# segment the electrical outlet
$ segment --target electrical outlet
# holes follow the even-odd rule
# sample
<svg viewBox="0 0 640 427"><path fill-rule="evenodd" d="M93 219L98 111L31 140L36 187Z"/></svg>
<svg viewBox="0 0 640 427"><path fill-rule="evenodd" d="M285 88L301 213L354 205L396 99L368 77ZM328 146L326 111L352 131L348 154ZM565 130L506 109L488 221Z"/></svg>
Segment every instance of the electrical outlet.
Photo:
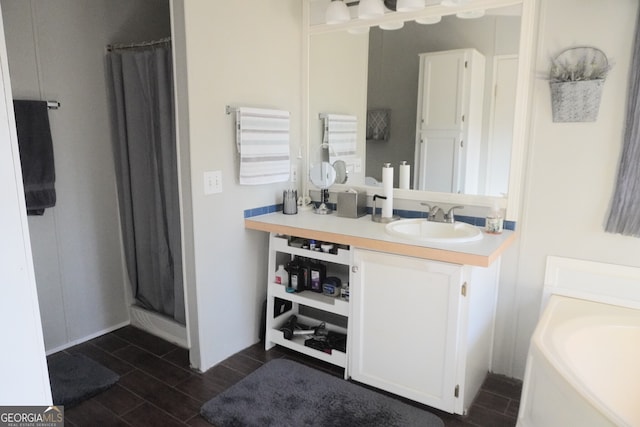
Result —
<svg viewBox="0 0 640 427"><path fill-rule="evenodd" d="M298 178L298 170L297 165L291 165L290 174L290 182L294 183L297 182Z"/></svg>
<svg viewBox="0 0 640 427"><path fill-rule="evenodd" d="M221 171L209 171L204 173L204 191L205 195L208 195L222 192L222 176Z"/></svg>

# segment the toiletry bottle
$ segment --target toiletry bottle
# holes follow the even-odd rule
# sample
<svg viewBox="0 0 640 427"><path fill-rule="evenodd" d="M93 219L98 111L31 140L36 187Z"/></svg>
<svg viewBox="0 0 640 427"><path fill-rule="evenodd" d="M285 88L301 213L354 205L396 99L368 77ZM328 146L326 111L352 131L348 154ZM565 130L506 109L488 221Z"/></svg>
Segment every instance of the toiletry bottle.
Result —
<svg viewBox="0 0 640 427"><path fill-rule="evenodd" d="M304 290L303 280L301 276L300 267L296 259L288 263L289 279L289 285L286 289L287 292L300 292Z"/></svg>
<svg viewBox="0 0 640 427"><path fill-rule="evenodd" d="M498 207L497 203L494 203L489 214L486 218L485 231L490 234L501 234L503 229L503 219L500 208Z"/></svg>
<svg viewBox="0 0 640 427"><path fill-rule="evenodd" d="M281 284L286 287L288 287L289 283L289 275L287 271L285 270L284 265L279 265L277 270L275 274L275 281L277 284Z"/></svg>
<svg viewBox="0 0 640 427"><path fill-rule="evenodd" d="M326 274L326 266L318 261L310 263L310 287L312 291L320 293L322 292L322 283L324 282Z"/></svg>
<svg viewBox="0 0 640 427"><path fill-rule="evenodd" d="M308 258L304 257L300 257L299 259L300 277L302 281L300 285L301 285L302 290L307 290L311 289L310 276L310 262Z"/></svg>

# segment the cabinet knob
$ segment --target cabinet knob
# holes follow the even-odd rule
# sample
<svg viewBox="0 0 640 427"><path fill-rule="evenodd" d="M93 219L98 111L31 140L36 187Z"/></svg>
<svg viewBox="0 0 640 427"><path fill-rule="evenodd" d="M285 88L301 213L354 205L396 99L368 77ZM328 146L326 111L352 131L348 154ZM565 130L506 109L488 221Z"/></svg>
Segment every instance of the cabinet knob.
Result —
<svg viewBox="0 0 640 427"><path fill-rule="evenodd" d="M357 273L358 271L358 267L356 266L352 266L351 270L352 270L353 273Z"/></svg>

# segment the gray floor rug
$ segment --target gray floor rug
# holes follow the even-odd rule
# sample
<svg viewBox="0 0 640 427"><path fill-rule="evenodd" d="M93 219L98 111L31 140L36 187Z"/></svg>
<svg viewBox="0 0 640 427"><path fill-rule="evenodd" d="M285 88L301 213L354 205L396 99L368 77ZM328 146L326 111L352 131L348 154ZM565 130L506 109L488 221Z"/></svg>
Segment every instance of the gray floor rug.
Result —
<svg viewBox="0 0 640 427"><path fill-rule="evenodd" d="M50 381L54 404L68 407L73 406L107 389L117 382L119 378L117 374L102 365L83 355L79 354L74 354L60 353L51 358L48 363Z"/></svg>
<svg viewBox="0 0 640 427"><path fill-rule="evenodd" d="M394 427L444 427L442 420L433 414L360 386L289 360L277 359L267 363L222 393L205 403L201 409L201 415L208 421L217 427L246 427L261 426L295 427L306 426L339 427L371 427L375 426Z"/></svg>

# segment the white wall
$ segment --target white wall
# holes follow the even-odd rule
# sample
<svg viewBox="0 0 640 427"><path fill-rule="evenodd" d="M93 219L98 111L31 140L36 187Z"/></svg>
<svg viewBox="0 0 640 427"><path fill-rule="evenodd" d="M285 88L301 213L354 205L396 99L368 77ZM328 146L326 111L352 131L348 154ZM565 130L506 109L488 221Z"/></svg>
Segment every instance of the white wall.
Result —
<svg viewBox="0 0 640 427"><path fill-rule="evenodd" d="M81 341L128 322L118 215L104 64L105 45L116 42L147 40L170 35L168 0L93 0L88 3L82 0L58 0L54 2L2 0L8 47L12 87L15 99L45 99L61 101L61 108L50 112L56 171L57 204L40 217L28 217L46 347L50 351Z"/></svg>
<svg viewBox="0 0 640 427"><path fill-rule="evenodd" d="M186 40L188 75L190 159L193 220L194 277L188 289L197 296L198 309L192 327L192 340L200 339L201 368L205 369L257 339L261 303L264 296L264 277L266 266L266 235L243 230L242 210L275 203L284 184L251 188L237 185L237 158L233 144L233 118L224 114L225 104L284 108L292 111L293 141L300 135L301 59L300 2L246 0L214 5L201 0L185 4ZM616 64L605 85L599 120L594 123L558 124L551 121L548 81L536 80L531 118L532 122L522 217L518 225L520 240L504 257L494 355L494 371L522 378L529 339L538 317L545 259L550 254L639 266L640 240L606 234L602 228L612 191L621 144L627 80L637 3L633 0L622 0L612 3L606 0L542 0L541 40L536 63L536 73L547 74L550 57L563 48L578 45L594 45L604 50ZM223 191L220 195L203 196L202 173L208 170L223 170Z"/></svg>
<svg viewBox="0 0 640 427"><path fill-rule="evenodd" d="M530 338L538 318L546 256L555 255L625 265L640 266L640 239L604 233L603 228L613 190L622 143L628 79L638 2L634 0L543 0L541 5L540 42L535 71L541 76L547 74L551 57L570 46L594 46L603 50L615 65L606 81L598 120L592 123L552 123L549 83L540 77L535 84L522 219L518 225L520 240L515 252L507 255L503 263L498 332L494 367L497 372L522 378Z"/></svg>
<svg viewBox="0 0 640 427"><path fill-rule="evenodd" d="M188 260L187 273L193 267L193 278L187 282L187 295L197 297L197 311L189 302L191 342L194 346L191 357L192 364L203 370L257 341L263 301L266 296L267 239L266 233L244 230L243 214L245 209L282 203L282 189L289 188L288 183L254 186L239 186L238 181L238 157L235 145L234 116L225 114L225 105L284 109L291 112L291 127L292 155L295 163L301 138L302 108L302 2L298 0L237 0L225 2L201 0L177 1L173 3L175 20L184 12L184 34L175 37L186 42L186 61L178 65L179 72L187 72L188 94L177 94L180 99L188 98L188 127L190 172L183 170L181 175L184 182L191 182L192 216L185 220L193 224L193 235L185 238L193 241L193 259ZM222 170L222 193L204 196L203 172ZM183 26L174 24L174 30Z"/></svg>
<svg viewBox="0 0 640 427"><path fill-rule="evenodd" d="M0 262L2 298L0 298L0 324L4 325L0 331L0 340L4 349L0 352L0 376L2 383L0 390L0 405L50 405L52 400L44 349L43 338L29 237L15 124L3 24L0 16L0 141L0 207L0 233L3 243L0 249Z"/></svg>

